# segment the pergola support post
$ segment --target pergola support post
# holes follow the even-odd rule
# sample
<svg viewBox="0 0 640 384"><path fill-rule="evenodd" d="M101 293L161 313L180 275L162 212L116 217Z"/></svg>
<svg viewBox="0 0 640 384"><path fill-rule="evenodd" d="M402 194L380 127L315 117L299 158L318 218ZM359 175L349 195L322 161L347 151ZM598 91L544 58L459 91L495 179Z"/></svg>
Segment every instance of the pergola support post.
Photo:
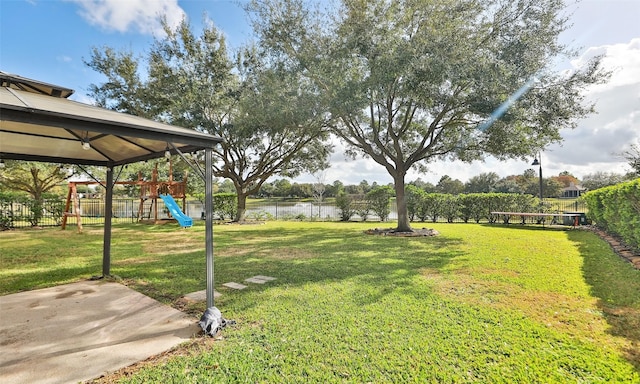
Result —
<svg viewBox="0 0 640 384"><path fill-rule="evenodd" d="M213 152L212 148L205 148L205 224L206 260L206 296L207 308L210 308L214 306L214 262L213 239L213 156Z"/></svg>
<svg viewBox="0 0 640 384"><path fill-rule="evenodd" d="M105 221L104 226L103 255L102 277L106 277L110 276L110 258L112 227L113 185L113 168L109 165L107 168L107 175L105 189L106 189L105 200L105 208L104 217Z"/></svg>

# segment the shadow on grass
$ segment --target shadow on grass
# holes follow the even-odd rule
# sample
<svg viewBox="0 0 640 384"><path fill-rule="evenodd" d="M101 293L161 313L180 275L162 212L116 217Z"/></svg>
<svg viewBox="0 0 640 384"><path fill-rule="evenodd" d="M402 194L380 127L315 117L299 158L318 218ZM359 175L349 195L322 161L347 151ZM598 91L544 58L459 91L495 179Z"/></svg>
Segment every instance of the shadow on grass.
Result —
<svg viewBox="0 0 640 384"><path fill-rule="evenodd" d="M521 230L534 231L559 231L561 232L573 230L573 228L569 226L559 225L552 225L546 224L543 226L540 224L522 224L519 222L512 222L505 224L501 222L497 223L482 223L476 224L488 228L508 228Z"/></svg>
<svg viewBox="0 0 640 384"><path fill-rule="evenodd" d="M13 273L9 276L4 277L2 283L1 281L3 294L34 290L44 288L75 282L85 278L89 278L101 268L100 264L95 264L82 267L78 267L68 268L60 267L43 270L28 271L17 273Z"/></svg>
<svg viewBox="0 0 640 384"><path fill-rule="evenodd" d="M609 331L612 335L624 338L629 341L631 345L625 352L625 357L640 373L640 271L614 253L608 244L595 234L585 231L571 231L568 238L577 244L584 261L582 269L586 283L590 286L591 294L598 299L598 308L604 315L610 327Z"/></svg>
<svg viewBox="0 0 640 384"><path fill-rule="evenodd" d="M370 227L349 225L326 228L318 226L296 228L292 227L255 225L214 231L215 288L223 293L222 303L253 306L258 304L259 293L271 287L300 287L310 284L329 285L333 282L349 280L359 303L363 305L378 301L396 290L406 290L417 296L424 295L422 288L413 292L415 284L411 281L423 268L440 269L462 253L457 246L462 240L445 236L408 238L368 235L362 232ZM140 292L165 303L174 303L184 295L206 288L206 259L204 251L204 229L196 227L188 230L167 226L147 226L139 224L127 224L114 227L111 261L111 273L124 279L124 283ZM20 272L2 283L15 285L10 291L18 291L62 284L101 274L101 233L88 236L52 232L45 234L54 247L60 246L67 250L60 257L74 259L73 253L82 252L84 260L77 261L77 268L51 265L29 271ZM244 283L244 280L255 275L270 275L278 279L263 285ZM226 290L221 284L232 281L250 285L251 289L240 291Z"/></svg>
<svg viewBox="0 0 640 384"><path fill-rule="evenodd" d="M20 230L3 232L5 248L1 251L0 263L3 267L2 276L0 283L0 295L49 287L91 278L102 274L103 250L103 226L85 226L83 233L72 230L62 231L58 228L49 228L42 230ZM158 242L160 247L169 248L183 237L179 227L159 226L152 227L136 223L114 225L111 252L111 274L119 274L113 268L119 260L134 258L145 260L144 249L146 240ZM204 235L202 237L202 248L204 248ZM195 235L184 233L188 236Z"/></svg>
<svg viewBox="0 0 640 384"><path fill-rule="evenodd" d="M256 236L269 240L245 245L251 248L250 253L243 255L226 254L225 249L219 253L218 264L225 267L234 276L242 276L257 270L285 275L289 283L300 284L311 282L327 282L357 277L386 280L391 278L395 279L405 271L411 271L423 267L441 268L452 258L460 254L454 246L459 240L444 237L418 238L396 238L363 234L361 231L349 229L343 231L332 229L297 230L293 229L269 228L252 233L252 237L235 244L241 246L244 241L252 242ZM229 242L230 247L235 246Z"/></svg>
<svg viewBox="0 0 640 384"><path fill-rule="evenodd" d="M216 232L214 236L215 288L224 294L219 301L224 302L242 294L246 299L245 306L255 305L250 297L252 292L258 292L271 287L296 287L318 283L325 284L352 279L356 288L367 292L358 298L362 305L377 301L395 290L412 286L411 279L420 273L421 268L440 269L461 253L456 246L461 240L439 236L435 237L405 238L368 235L354 227L336 228L297 228L252 226L251 230L229 230ZM176 255L168 253L144 263L136 263L132 261L114 261L113 271L129 281L139 291L162 301L172 301L187 293L203 289L206 285L205 256L203 252L193 252ZM264 285L244 283L244 280L255 275L266 275L278 278ZM220 285L227 282L237 282L252 286L250 290L238 291L227 290Z"/></svg>

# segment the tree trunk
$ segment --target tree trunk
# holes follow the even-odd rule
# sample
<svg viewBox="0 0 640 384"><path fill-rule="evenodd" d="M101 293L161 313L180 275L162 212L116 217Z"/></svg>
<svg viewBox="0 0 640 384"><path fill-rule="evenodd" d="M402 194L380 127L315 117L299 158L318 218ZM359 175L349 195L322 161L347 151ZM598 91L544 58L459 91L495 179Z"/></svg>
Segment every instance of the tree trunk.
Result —
<svg viewBox="0 0 640 384"><path fill-rule="evenodd" d="M32 226L38 226L41 219L43 215L43 207L44 203L43 194L43 183L39 176L40 171L36 168L31 168L30 172L31 172L33 183L32 195L34 200L30 207L32 215L31 220L30 219Z"/></svg>
<svg viewBox="0 0 640 384"><path fill-rule="evenodd" d="M247 193L241 191L237 191L237 209L236 216L234 220L234 222L244 222L246 218L246 202L248 195Z"/></svg>
<svg viewBox="0 0 640 384"><path fill-rule="evenodd" d="M408 212L405 190L404 174L399 173L396 175L394 175L394 185L396 196L398 223L396 231L401 232L411 232L413 231L411 227Z"/></svg>

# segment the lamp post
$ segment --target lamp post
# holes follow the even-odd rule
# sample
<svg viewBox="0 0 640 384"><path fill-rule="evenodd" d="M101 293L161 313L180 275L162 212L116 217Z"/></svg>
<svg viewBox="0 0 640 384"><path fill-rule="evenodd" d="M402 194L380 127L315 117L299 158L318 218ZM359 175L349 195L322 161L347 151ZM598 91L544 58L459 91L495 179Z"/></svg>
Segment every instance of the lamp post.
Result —
<svg viewBox="0 0 640 384"><path fill-rule="evenodd" d="M542 213L543 203L543 180L542 176L541 157L539 153L538 157L540 158L540 162L537 157L536 159L535 157L534 161L531 165L533 166L538 165L539 167L539 186L540 206L540 210Z"/></svg>

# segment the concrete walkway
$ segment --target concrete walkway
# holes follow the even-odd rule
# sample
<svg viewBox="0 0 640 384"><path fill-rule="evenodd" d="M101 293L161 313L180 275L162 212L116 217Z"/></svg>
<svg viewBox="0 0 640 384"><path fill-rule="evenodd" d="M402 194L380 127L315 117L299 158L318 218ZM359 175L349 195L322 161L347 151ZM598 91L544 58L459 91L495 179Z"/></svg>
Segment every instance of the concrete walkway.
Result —
<svg viewBox="0 0 640 384"><path fill-rule="evenodd" d="M92 379L163 352L189 339L200 332L196 319L117 283L100 281L85 281L61 286L19 293L0 297L0 383L76 383Z"/></svg>

